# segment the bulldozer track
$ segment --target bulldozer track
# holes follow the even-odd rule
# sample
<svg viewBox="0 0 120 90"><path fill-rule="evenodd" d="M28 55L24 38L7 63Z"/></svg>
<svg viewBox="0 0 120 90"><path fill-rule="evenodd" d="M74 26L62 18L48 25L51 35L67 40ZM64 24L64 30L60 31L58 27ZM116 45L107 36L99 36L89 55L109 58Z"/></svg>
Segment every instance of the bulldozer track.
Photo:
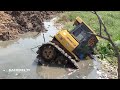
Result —
<svg viewBox="0 0 120 90"><path fill-rule="evenodd" d="M49 44L53 46L59 51L60 51L61 54L66 57L69 61L73 63L76 68L79 69L79 67L77 63L74 59L73 60L71 56L70 56L62 49L57 45L56 44L51 42L48 42L41 45L48 44Z"/></svg>

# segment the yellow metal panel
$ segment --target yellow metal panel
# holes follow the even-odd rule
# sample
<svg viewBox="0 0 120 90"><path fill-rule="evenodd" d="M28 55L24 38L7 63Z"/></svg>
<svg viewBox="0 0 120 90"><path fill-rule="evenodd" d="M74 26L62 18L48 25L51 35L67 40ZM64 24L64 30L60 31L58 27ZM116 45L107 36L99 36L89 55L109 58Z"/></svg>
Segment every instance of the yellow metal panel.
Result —
<svg viewBox="0 0 120 90"><path fill-rule="evenodd" d="M72 52L79 44L71 35L67 30L62 30L58 32L55 36L55 37L66 49L70 52Z"/></svg>
<svg viewBox="0 0 120 90"><path fill-rule="evenodd" d="M80 17L76 17L76 20L80 23L84 22L83 21Z"/></svg>

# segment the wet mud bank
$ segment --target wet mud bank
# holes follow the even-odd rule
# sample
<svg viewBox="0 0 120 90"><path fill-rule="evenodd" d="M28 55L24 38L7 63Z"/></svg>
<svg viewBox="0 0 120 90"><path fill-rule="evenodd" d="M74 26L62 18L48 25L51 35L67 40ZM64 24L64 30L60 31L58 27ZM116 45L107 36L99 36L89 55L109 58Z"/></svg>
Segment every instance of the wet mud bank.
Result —
<svg viewBox="0 0 120 90"><path fill-rule="evenodd" d="M46 31L46 29L44 27L43 21L45 20L49 20L59 13L62 13L62 11L0 11L0 40L4 41L8 40L12 40L18 38L19 33L20 34L23 34L27 32L38 32L40 33Z"/></svg>

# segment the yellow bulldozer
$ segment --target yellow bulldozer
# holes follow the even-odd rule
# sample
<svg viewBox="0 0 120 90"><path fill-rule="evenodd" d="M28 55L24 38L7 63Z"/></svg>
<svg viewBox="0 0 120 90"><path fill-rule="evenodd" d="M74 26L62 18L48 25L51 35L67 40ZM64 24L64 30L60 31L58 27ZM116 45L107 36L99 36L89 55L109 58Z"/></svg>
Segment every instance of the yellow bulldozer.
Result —
<svg viewBox="0 0 120 90"><path fill-rule="evenodd" d="M51 63L49 62L54 62L56 63L61 62L63 64L67 64L68 62L72 63L75 67L75 68L79 68L80 67L76 64L81 60L82 60L88 56L92 55L94 52L94 50L93 50L96 45L96 44L98 41L98 40L97 36L93 35L96 33L79 17L77 17L73 25L76 27L74 29L69 31L67 30L60 30L53 38L50 42L44 43L38 48L37 54L38 54L37 58L40 59L44 60L44 62Z"/></svg>

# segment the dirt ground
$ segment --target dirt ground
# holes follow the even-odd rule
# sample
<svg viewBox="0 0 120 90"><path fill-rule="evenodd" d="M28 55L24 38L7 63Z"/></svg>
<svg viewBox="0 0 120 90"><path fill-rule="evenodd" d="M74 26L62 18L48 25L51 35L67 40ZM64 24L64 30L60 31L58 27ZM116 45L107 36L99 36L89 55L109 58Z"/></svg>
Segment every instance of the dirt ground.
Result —
<svg viewBox="0 0 120 90"><path fill-rule="evenodd" d="M18 34L22 34L28 32L41 32L45 31L43 24L43 21L46 20L50 19L56 14L61 12L63 11L0 11L0 40L4 41L14 39L18 37Z"/></svg>

